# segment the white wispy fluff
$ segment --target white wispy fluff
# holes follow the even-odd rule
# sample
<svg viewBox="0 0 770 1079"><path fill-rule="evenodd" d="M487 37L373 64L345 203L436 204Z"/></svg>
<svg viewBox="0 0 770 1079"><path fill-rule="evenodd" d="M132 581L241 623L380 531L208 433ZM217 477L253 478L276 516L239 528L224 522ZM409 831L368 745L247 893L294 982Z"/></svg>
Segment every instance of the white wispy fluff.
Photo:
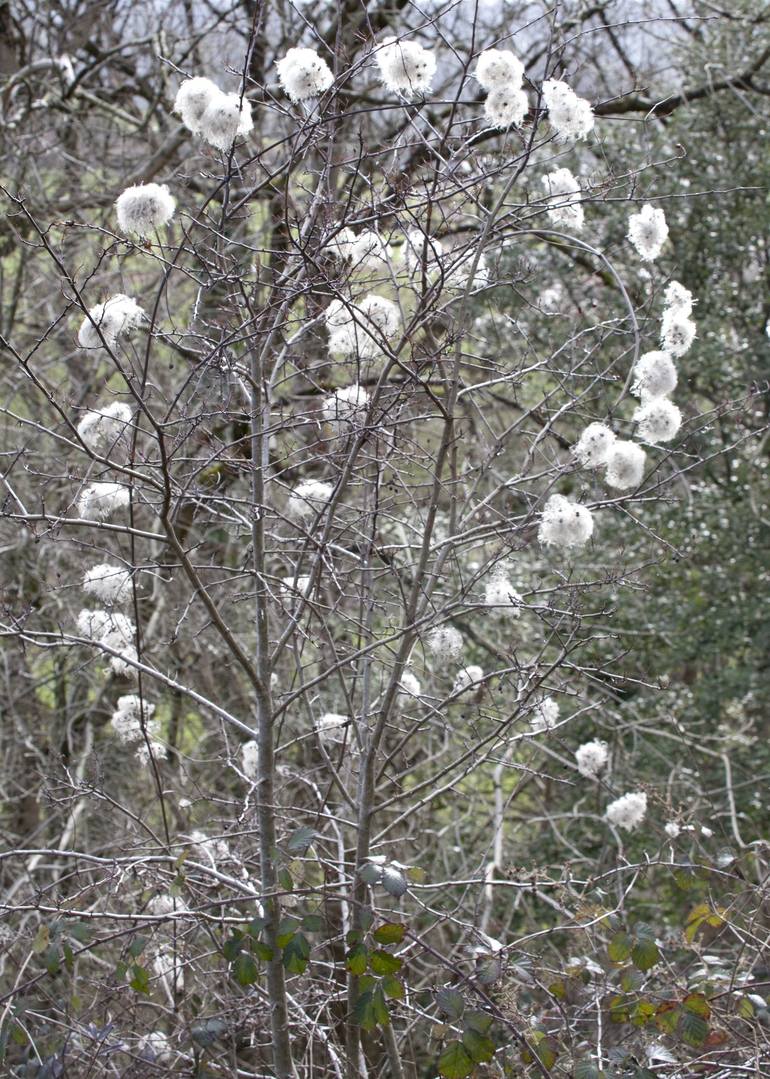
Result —
<svg viewBox="0 0 770 1079"><path fill-rule="evenodd" d="M405 669L402 673L399 683L399 691L410 696L419 697L423 691L419 681L412 671Z"/></svg>
<svg viewBox="0 0 770 1079"><path fill-rule="evenodd" d="M526 118L529 108L529 102L526 92L520 88L499 87L492 90L487 96L484 103L484 111L486 120L493 128L502 130L514 126L521 126Z"/></svg>
<svg viewBox="0 0 770 1079"><path fill-rule="evenodd" d="M675 357L682 357L688 352L695 339L697 328L695 322L684 313L681 308L673 307L664 311L661 322L661 341L663 348L669 352Z"/></svg>
<svg viewBox="0 0 770 1079"><path fill-rule="evenodd" d="M691 314L695 303L692 292L687 289L678 281L673 280L669 282L664 293L664 305L665 309L677 310L686 317Z"/></svg>
<svg viewBox="0 0 770 1079"><path fill-rule="evenodd" d="M326 713L317 720L316 728L319 738L323 741L327 741L340 742L344 740L347 726L349 722L349 717L343 715L332 713Z"/></svg>
<svg viewBox="0 0 770 1079"><path fill-rule="evenodd" d="M116 294L108 300L89 309L89 317L83 320L78 333L78 342L81 347L86 349L105 348L102 338L108 347L113 348L119 339L148 319L145 312L133 299L121 294Z"/></svg>
<svg viewBox="0 0 770 1079"><path fill-rule="evenodd" d="M135 644L136 628L132 620L125 615L114 610L92 610L84 609L79 614L77 620L77 628L79 635L86 637L110 649L119 654L109 656L109 667L114 673L127 674L132 670L132 662L136 662L137 656Z"/></svg>
<svg viewBox="0 0 770 1079"><path fill-rule="evenodd" d="M551 495L545 505L538 533L540 544L566 548L578 548L585 545L593 534L594 524L592 514L587 508L560 495Z"/></svg>
<svg viewBox="0 0 770 1079"><path fill-rule="evenodd" d="M173 110L181 118L183 125L194 134L201 134L201 120L206 110L217 95L221 94L220 88L208 78L199 76L185 80L180 86L177 92Z"/></svg>
<svg viewBox="0 0 770 1079"><path fill-rule="evenodd" d="M241 100L240 94L219 92L210 102L200 119L200 134L208 143L223 152L229 151L236 137L248 135L253 129L251 105L245 97Z"/></svg>
<svg viewBox="0 0 770 1079"><path fill-rule="evenodd" d="M166 916L178 913L183 913L189 911L186 905L179 897L166 893L160 893L149 900L148 907L149 912L158 916Z"/></svg>
<svg viewBox="0 0 770 1079"><path fill-rule="evenodd" d="M299 483L290 494L288 504L288 513L295 518L313 518L324 508L333 495L334 487L331 483L312 479L308 479Z"/></svg>
<svg viewBox="0 0 770 1079"><path fill-rule="evenodd" d="M488 92L509 86L520 87L524 77L524 65L514 53L509 50L491 48L482 52L477 63L475 75L482 88Z"/></svg>
<svg viewBox="0 0 770 1079"><path fill-rule="evenodd" d="M398 306L387 298L370 293L355 304L346 304L338 300L332 301L325 313L326 326L330 330L329 351L348 357L357 355L362 359L375 359L381 354L383 338L390 339L396 336L401 327L401 318Z"/></svg>
<svg viewBox="0 0 770 1079"><path fill-rule="evenodd" d="M636 829L644 820L647 810L647 794L642 792L627 793L610 803L607 807L605 813L606 819L615 826L630 832Z"/></svg>
<svg viewBox="0 0 770 1079"><path fill-rule="evenodd" d="M548 196L548 215L553 224L578 231L582 230L584 223L584 209L580 201L582 194L579 182L568 168L560 168L543 176L542 181Z"/></svg>
<svg viewBox="0 0 770 1079"><path fill-rule="evenodd" d="M414 94L423 94L429 91L436 69L436 59L433 52L412 41L399 41L393 37L389 37L375 50L375 57L382 81L390 92L410 96Z"/></svg>
<svg viewBox="0 0 770 1079"><path fill-rule="evenodd" d="M461 669L458 673L453 684L452 691L453 694L461 693L470 687L482 681L484 677L484 670L479 666L475 665L471 665Z"/></svg>
<svg viewBox="0 0 770 1079"><path fill-rule="evenodd" d="M154 183L150 183L130 187L122 192L115 203L119 227L125 232L132 233L144 239L171 221L175 211L176 203L167 186Z"/></svg>
<svg viewBox="0 0 770 1079"><path fill-rule="evenodd" d="M254 740L249 740L242 744L240 752L241 752L242 769L245 775L250 779L256 779L258 775L259 765L259 750L258 743Z"/></svg>
<svg viewBox="0 0 770 1079"><path fill-rule="evenodd" d="M82 492L77 501L77 512L79 517L91 520L103 520L115 514L129 505L129 492L127 487L113 482L98 482L90 485Z"/></svg>
<svg viewBox="0 0 770 1079"><path fill-rule="evenodd" d="M651 351L642 355L633 368L634 382L630 390L633 395L643 399L668 396L676 388L678 376L676 367L670 354L665 351Z"/></svg>
<svg viewBox="0 0 770 1079"><path fill-rule="evenodd" d="M87 412L77 426L77 432L86 446L98 453L111 449L123 435L127 433L133 417L132 409L127 403L116 401L102 408Z"/></svg>
<svg viewBox="0 0 770 1079"><path fill-rule="evenodd" d="M567 83L559 80L547 80L542 84L543 99L548 110L549 121L560 141L585 139L594 127L595 119L590 102L578 96Z"/></svg>
<svg viewBox="0 0 770 1079"><path fill-rule="evenodd" d="M334 77L326 61L312 49L299 47L289 49L285 56L276 62L276 68L281 86L295 104L319 96L333 85Z"/></svg>
<svg viewBox="0 0 770 1079"><path fill-rule="evenodd" d="M152 961L152 965L154 972L166 985L170 993L181 993L184 985L184 976L179 957L170 945L162 944L158 948Z"/></svg>
<svg viewBox="0 0 770 1079"><path fill-rule="evenodd" d="M521 613L520 608L523 601L522 597L513 587L511 583L503 573L494 573L485 584L484 597L485 605L489 607L500 608L517 618Z"/></svg>
<svg viewBox="0 0 770 1079"><path fill-rule="evenodd" d="M166 1034L160 1031L153 1031L142 1037L138 1045L138 1051L140 1055L157 1063L167 1063L173 1058L174 1052L170 1042Z"/></svg>
<svg viewBox="0 0 770 1079"><path fill-rule="evenodd" d="M668 821L664 827L664 831L669 838L674 839L678 837L681 832L681 826L676 821Z"/></svg>
<svg viewBox="0 0 770 1079"><path fill-rule="evenodd" d="M356 239L355 233L348 226L337 230L331 238L326 241L326 247L336 259L343 262L351 260L353 256ZM333 301L333 303L339 304L341 301Z"/></svg>
<svg viewBox="0 0 770 1079"><path fill-rule="evenodd" d="M434 629L427 635L425 643L428 650L438 663L444 664L456 661L462 654L464 644L462 634L454 626L443 626Z"/></svg>
<svg viewBox="0 0 770 1079"><path fill-rule="evenodd" d="M605 478L608 485L616 489L624 490L638 487L642 480L645 468L646 458L644 450L636 444L630 441L616 440L614 445L608 457Z"/></svg>
<svg viewBox="0 0 770 1079"><path fill-rule="evenodd" d="M606 742L599 740L593 740L583 744L576 750L575 755L578 771L583 777L595 779L607 763L609 754Z"/></svg>
<svg viewBox="0 0 770 1079"><path fill-rule="evenodd" d="M189 836L191 845L194 854L199 861L208 863L216 867L217 863L226 861L231 858L231 852L226 839L210 837L201 830L193 830Z"/></svg>
<svg viewBox="0 0 770 1079"><path fill-rule="evenodd" d="M128 601L131 595L131 572L125 568L111 563L100 563L87 570L83 577L82 587L85 592L94 596L102 602L109 605Z"/></svg>
<svg viewBox="0 0 770 1079"><path fill-rule="evenodd" d="M369 402L369 395L365 389L357 383L338 390L333 394L325 399L323 405L323 416L326 421L336 427L338 433L348 433L362 426L365 419Z"/></svg>
<svg viewBox="0 0 770 1079"><path fill-rule="evenodd" d="M581 465L586 468L597 468L607 463L608 458L616 441L616 434L607 426L599 422L592 422L583 431L578 441L573 447L573 453Z"/></svg>
<svg viewBox="0 0 770 1079"><path fill-rule="evenodd" d="M422 277L424 270L427 281L431 281L440 276L443 270L443 262L444 248L440 240L426 234L419 229L415 228L407 231L402 251L405 264L410 274Z"/></svg>
<svg viewBox="0 0 770 1079"><path fill-rule="evenodd" d="M531 729L534 733L552 729L559 720L560 709L558 704L551 696L547 696L536 702L533 707L531 717Z"/></svg>
<svg viewBox="0 0 770 1079"><path fill-rule="evenodd" d="M653 444L668 442L675 438L681 426L682 416L679 408L666 398L653 398L643 402L633 415L633 420L638 423L638 434L644 440Z"/></svg>
<svg viewBox="0 0 770 1079"><path fill-rule="evenodd" d="M373 230L362 230L352 241L352 259L354 268L359 272L366 273L383 272L388 266L390 259L390 249L386 241L381 237L377 231Z"/></svg>
<svg viewBox="0 0 770 1079"><path fill-rule="evenodd" d="M155 710L155 706L141 699L138 695L128 694L118 698L117 706L111 717L111 726L121 742L128 744L136 742L143 738L143 724L149 738L157 737L159 730L158 721L152 718Z"/></svg>
<svg viewBox="0 0 770 1079"><path fill-rule="evenodd" d="M479 257L471 279L471 272L476 252L472 249L455 256L454 250L450 254L455 260L446 273L446 283L449 288L464 290L470 282L470 288L474 290L488 287L492 276L483 253Z"/></svg>
<svg viewBox="0 0 770 1079"><path fill-rule="evenodd" d="M659 256L669 234L668 228L663 210L655 207L650 204L645 204L638 213L630 215L628 227L628 238L643 261L653 261Z"/></svg>
<svg viewBox="0 0 770 1079"><path fill-rule="evenodd" d="M371 292L359 302L358 307L362 313L365 320L376 326L384 337L390 339L397 335L401 327L401 315L398 307L393 301Z"/></svg>

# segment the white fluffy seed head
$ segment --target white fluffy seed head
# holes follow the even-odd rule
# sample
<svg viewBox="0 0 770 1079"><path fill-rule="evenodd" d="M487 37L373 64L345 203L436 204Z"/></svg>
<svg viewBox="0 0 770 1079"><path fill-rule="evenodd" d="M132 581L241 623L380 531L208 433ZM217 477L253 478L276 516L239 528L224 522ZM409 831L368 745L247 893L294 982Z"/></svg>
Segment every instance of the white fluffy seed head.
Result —
<svg viewBox="0 0 770 1079"><path fill-rule="evenodd" d="M463 692L472 686L481 682L484 678L484 670L479 666L475 665L471 665L461 669L457 675L453 684L452 693L455 694Z"/></svg>
<svg viewBox="0 0 770 1079"><path fill-rule="evenodd" d="M646 203L638 213L630 215L628 226L628 238L643 261L653 261L658 258L668 237L669 231L663 210Z"/></svg>
<svg viewBox="0 0 770 1079"><path fill-rule="evenodd" d="M111 726L122 743L129 744L143 739L143 726L150 738L157 737L159 730L159 723L152 718L155 709L154 705L142 700L138 695L130 694L118 698L117 706L111 717Z"/></svg>
<svg viewBox="0 0 770 1079"><path fill-rule="evenodd" d="M681 308L671 307L664 312L661 323L661 341L663 348L669 352L675 357L682 357L688 352L696 336L696 323L684 313Z"/></svg>
<svg viewBox="0 0 770 1079"><path fill-rule="evenodd" d="M241 751L242 770L247 777L252 780L257 778L259 769L259 748L257 742L252 739L242 744Z"/></svg>
<svg viewBox="0 0 770 1079"><path fill-rule="evenodd" d="M390 250L385 240L374 230L362 230L352 241L352 255L353 269L360 273L382 273L387 269L390 259Z"/></svg>
<svg viewBox="0 0 770 1079"><path fill-rule="evenodd" d="M317 734L321 741L341 742L345 739L346 731L349 721L348 716L332 713L326 713L319 718L316 726Z"/></svg>
<svg viewBox="0 0 770 1079"><path fill-rule="evenodd" d="M633 368L634 381L630 392L635 396L644 399L667 396L676 388L678 375L677 371L670 354L666 351L653 351L643 354Z"/></svg>
<svg viewBox="0 0 770 1079"><path fill-rule="evenodd" d="M538 534L539 542L546 546L553 546L566 549L583 547L591 537L594 527L593 517L587 508L560 495L552 495L545 504Z"/></svg>
<svg viewBox="0 0 770 1079"><path fill-rule="evenodd" d="M584 429L578 441L573 448L574 456L584 468L595 468L600 467L606 463L616 440L616 434L607 426L599 422L593 422Z"/></svg>
<svg viewBox="0 0 770 1079"><path fill-rule="evenodd" d="M105 347L102 338L108 347L113 348L121 337L143 323L147 317L145 311L132 299L122 294L118 294L88 310L90 316L84 319L79 329L78 338L79 345L83 348L89 349Z"/></svg>
<svg viewBox="0 0 770 1079"><path fill-rule="evenodd" d="M558 703L551 696L546 696L540 700L533 706L531 718L531 729L534 733L552 729L558 721L560 712Z"/></svg>
<svg viewBox="0 0 770 1079"><path fill-rule="evenodd" d="M118 224L122 231L136 235L143 239L150 236L157 230L170 222L175 212L176 203L167 186L153 183L130 187L122 192L115 203L117 214Z"/></svg>
<svg viewBox="0 0 770 1079"><path fill-rule="evenodd" d="M443 245L440 240L426 234L418 228L408 230L402 250L406 269L412 275L422 276L424 271L428 281L432 281L441 274L444 251Z"/></svg>
<svg viewBox="0 0 770 1079"><path fill-rule="evenodd" d="M212 98L200 120L200 134L208 143L221 151L226 152L230 150L237 136L247 136L253 129L251 106L246 97L242 102L240 94L220 92Z"/></svg>
<svg viewBox="0 0 770 1079"><path fill-rule="evenodd" d="M543 99L547 109L550 123L560 141L585 139L593 129L595 120L590 103L577 95L567 83L559 80L547 80L542 84Z"/></svg>
<svg viewBox="0 0 770 1079"><path fill-rule="evenodd" d="M630 832L636 829L644 820L647 810L647 795L643 792L632 792L623 795L609 804L606 809L605 814L607 820L617 827Z"/></svg>
<svg viewBox="0 0 770 1079"><path fill-rule="evenodd" d="M548 214L551 221L556 225L579 231L584 227L584 209L580 202L582 195L579 182L568 168L560 168L543 176L542 181L548 196Z"/></svg>
<svg viewBox="0 0 770 1079"><path fill-rule="evenodd" d="M681 426L682 418L680 409L669 400L661 397L644 400L633 416L634 421L638 423L639 436L644 440L652 444L668 442L675 438Z"/></svg>
<svg viewBox="0 0 770 1079"><path fill-rule="evenodd" d="M173 110L181 118L183 125L194 134L200 134L201 126L201 120L207 108L214 98L221 92L218 86L208 78L199 76L185 80L178 89L174 103Z"/></svg>
<svg viewBox="0 0 770 1079"><path fill-rule="evenodd" d="M334 77L327 63L313 49L297 47L289 49L286 55L275 64L281 86L295 104L319 96L333 85Z"/></svg>
<svg viewBox="0 0 770 1079"><path fill-rule="evenodd" d="M607 764L609 754L606 742L599 740L593 740L583 744L576 750L575 755L578 770L580 774L586 778L595 779Z"/></svg>
<svg viewBox="0 0 770 1079"><path fill-rule="evenodd" d="M671 280L666 288L664 295L664 307L666 310L673 309L678 310L684 317L689 316L692 312L693 307L696 302L693 297L692 292L684 287L679 281Z"/></svg>
<svg viewBox="0 0 770 1079"><path fill-rule="evenodd" d="M664 829L665 833L669 838L674 839L678 837L681 832L681 825L675 821L670 821L665 824Z"/></svg>
<svg viewBox="0 0 770 1079"><path fill-rule="evenodd" d="M310 479L301 482L296 486L289 497L288 510L290 516L301 519L308 519L314 517L323 510L331 498L334 490L333 485L327 482Z"/></svg>
<svg viewBox="0 0 770 1079"><path fill-rule="evenodd" d="M334 234L325 244L327 250L332 254L334 258L341 262L345 262L352 259L354 253L356 238L352 229L345 227L337 230ZM330 307L335 304L340 305L341 301L335 299Z"/></svg>
<svg viewBox="0 0 770 1079"><path fill-rule="evenodd" d="M399 683L399 691L407 696L419 697L422 691L420 682L411 670L405 669L402 673Z"/></svg>
<svg viewBox="0 0 770 1079"><path fill-rule="evenodd" d="M608 457L605 478L608 485L616 489L625 490L638 487L642 480L646 461L646 456L643 448L630 441L616 440L611 452Z"/></svg>
<svg viewBox="0 0 770 1079"><path fill-rule="evenodd" d="M461 657L464 644L462 634L454 626L442 626L432 630L426 637L426 647L436 662L441 665L456 661Z"/></svg>
<svg viewBox="0 0 770 1079"><path fill-rule="evenodd" d="M436 69L435 54L413 41L399 41L393 37L389 37L376 49L375 57L382 81L390 92L409 96L426 93L430 88Z"/></svg>
<svg viewBox="0 0 770 1079"><path fill-rule="evenodd" d="M88 412L77 425L78 434L87 447L97 452L110 451L122 437L128 433L133 416L132 408L124 402L114 402L103 408Z"/></svg>
<svg viewBox="0 0 770 1079"><path fill-rule="evenodd" d="M520 608L523 601L522 597L513 587L510 581L502 574L495 574L485 583L484 598L485 606L501 609L511 616L516 617L520 616Z"/></svg>
<svg viewBox="0 0 770 1079"><path fill-rule="evenodd" d="M323 416L325 421L333 426L338 433L348 433L362 426L366 416L369 400L369 395L365 389L357 383L338 390L333 394L325 399L323 405Z"/></svg>
<svg viewBox="0 0 770 1079"><path fill-rule="evenodd" d="M103 603L110 605L127 602L131 595L131 574L128 569L109 563L102 563L91 567L84 575L82 582L82 588L86 593L94 596Z"/></svg>
<svg viewBox="0 0 770 1079"><path fill-rule="evenodd" d="M476 79L484 90L488 92L499 89L520 87L524 77L524 66L517 56L509 50L491 48L482 52L479 58L475 73Z"/></svg>
<svg viewBox="0 0 770 1079"><path fill-rule="evenodd" d="M492 90L485 99L484 108L485 117L490 126L496 129L503 130L513 126L521 127L529 110L529 103L526 92L522 88L508 87L499 87Z"/></svg>
<svg viewBox="0 0 770 1079"><path fill-rule="evenodd" d="M77 512L79 517L91 520L104 520L128 506L129 502L129 493L128 488L122 485L110 482L99 482L89 485L81 494L77 502Z"/></svg>
<svg viewBox="0 0 770 1079"><path fill-rule="evenodd" d="M374 293L370 293L361 300L358 306L364 320L374 326L379 333L387 339L391 339L397 335L402 325L400 312L398 307L394 302Z"/></svg>

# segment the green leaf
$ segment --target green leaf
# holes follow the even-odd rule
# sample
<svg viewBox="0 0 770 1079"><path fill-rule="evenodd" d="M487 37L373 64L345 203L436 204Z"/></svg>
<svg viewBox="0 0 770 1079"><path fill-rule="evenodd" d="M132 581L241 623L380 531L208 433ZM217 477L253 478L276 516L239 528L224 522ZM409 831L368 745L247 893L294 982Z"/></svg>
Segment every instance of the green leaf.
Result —
<svg viewBox="0 0 770 1079"><path fill-rule="evenodd" d="M373 939L378 943L385 945L402 943L406 932L406 926L399 923L384 923L372 932Z"/></svg>
<svg viewBox="0 0 770 1079"><path fill-rule="evenodd" d="M591 1060L583 1060L576 1061L573 1072L573 1079L602 1079L603 1074Z"/></svg>
<svg viewBox="0 0 770 1079"><path fill-rule="evenodd" d="M294 886L294 882L290 872L286 867L281 867L277 874L278 882L283 890L289 892L293 891Z"/></svg>
<svg viewBox="0 0 770 1079"><path fill-rule="evenodd" d="M260 936L266 925L266 920L262 917L254 917L249 923L247 929L249 935L256 938Z"/></svg>
<svg viewBox="0 0 770 1079"><path fill-rule="evenodd" d="M138 964L134 964L130 967L132 976L129 983L130 987L137 992L147 995L150 993L149 980L149 975L147 970Z"/></svg>
<svg viewBox="0 0 770 1079"><path fill-rule="evenodd" d="M302 974L307 967L310 954L310 943L302 933L296 933L286 945L283 950L283 966L290 974Z"/></svg>
<svg viewBox="0 0 770 1079"><path fill-rule="evenodd" d="M235 959L232 968L232 972L238 984L244 987L253 984L258 980L259 974L259 969L252 955L246 952L240 952Z"/></svg>
<svg viewBox="0 0 770 1079"><path fill-rule="evenodd" d="M493 1023L493 1017L484 1012L473 1010L465 1013L463 1017L463 1024L466 1029L470 1029L480 1034L487 1034Z"/></svg>
<svg viewBox="0 0 770 1079"><path fill-rule="evenodd" d="M229 962L233 962L239 954L241 947L242 936L239 934L233 934L224 944L222 950L224 958Z"/></svg>
<svg viewBox="0 0 770 1079"><path fill-rule="evenodd" d="M631 951L631 959L635 966L640 970L645 972L655 966L661 957L660 952L654 940L644 938L637 941Z"/></svg>
<svg viewBox="0 0 770 1079"><path fill-rule="evenodd" d="M687 996L683 1002L683 1008L687 1011L700 1016L707 1020L711 1017L711 1008L705 996L699 993L695 993Z"/></svg>
<svg viewBox="0 0 770 1079"><path fill-rule="evenodd" d="M50 944L43 954L43 961L48 973L53 976L59 972L60 968L60 962L58 949L55 944Z"/></svg>
<svg viewBox="0 0 770 1079"><path fill-rule="evenodd" d="M486 1063L493 1059L495 1052L494 1042L486 1035L480 1033L472 1029L467 1029L464 1034L462 1041L466 1049L475 1063Z"/></svg>
<svg viewBox="0 0 770 1079"><path fill-rule="evenodd" d="M709 1029L708 1024L703 1017L692 1012L682 1012L679 1027L679 1032L686 1043L696 1048L702 1046L708 1035Z"/></svg>
<svg viewBox="0 0 770 1079"><path fill-rule="evenodd" d="M630 956L632 946L630 938L627 933L618 933L611 941L608 947L608 954L611 961L616 962L623 962Z"/></svg>
<svg viewBox="0 0 770 1079"><path fill-rule="evenodd" d="M463 1013L465 1006L465 1002L463 996L456 990L449 987L443 987L436 993L436 1003L439 1009L451 1020L457 1020Z"/></svg>
<svg viewBox="0 0 770 1079"><path fill-rule="evenodd" d="M372 1030L376 1028L378 1022L374 1002L375 990L368 990L359 996L354 1009L354 1019L360 1025L363 1030Z"/></svg>
<svg viewBox="0 0 770 1079"><path fill-rule="evenodd" d="M286 845L288 852L304 854L308 848L314 841L317 833L312 827L306 826L302 826L291 835Z"/></svg>
<svg viewBox="0 0 770 1079"><path fill-rule="evenodd" d="M388 975L382 979L382 988L386 997L392 999L403 999L405 995L404 987L400 980L394 976Z"/></svg>
<svg viewBox="0 0 770 1079"><path fill-rule="evenodd" d="M132 940L129 946L129 953L134 958L138 958L144 950L145 947L148 941L148 938L141 935L137 935Z"/></svg>
<svg viewBox="0 0 770 1079"><path fill-rule="evenodd" d="M62 946L62 949L64 957L65 966L68 972L72 973L74 966L74 957L71 946L65 941Z"/></svg>
<svg viewBox="0 0 770 1079"><path fill-rule="evenodd" d="M397 956L383 950L375 950L370 957L370 965L373 972L379 975L388 975L397 973L403 967L403 960Z"/></svg>
<svg viewBox="0 0 770 1079"><path fill-rule="evenodd" d="M297 919L291 918L283 918L279 926L277 936L277 943L279 947L283 948L291 939L300 927L300 923Z"/></svg>
<svg viewBox="0 0 770 1079"><path fill-rule="evenodd" d="M265 943L257 940L252 942L252 952L256 955L258 959L264 962L268 962L273 959L274 953L272 948Z"/></svg>
<svg viewBox="0 0 770 1079"><path fill-rule="evenodd" d="M324 926L324 920L322 916L317 914L307 914L302 920L302 928L307 932L313 933L322 931Z"/></svg>
<svg viewBox="0 0 770 1079"><path fill-rule="evenodd" d="M474 1071L474 1060L461 1041L452 1041L446 1047L440 1056L438 1062L439 1075L446 1079L464 1079Z"/></svg>
<svg viewBox="0 0 770 1079"><path fill-rule="evenodd" d="M41 925L38 929L32 945L32 951L36 954L42 954L48 946L50 941L50 931L48 925Z"/></svg>
<svg viewBox="0 0 770 1079"><path fill-rule="evenodd" d="M354 975L358 976L363 974L366 970L368 962L368 951L366 947L363 943L357 943L351 947L346 956L346 966L348 971Z"/></svg>

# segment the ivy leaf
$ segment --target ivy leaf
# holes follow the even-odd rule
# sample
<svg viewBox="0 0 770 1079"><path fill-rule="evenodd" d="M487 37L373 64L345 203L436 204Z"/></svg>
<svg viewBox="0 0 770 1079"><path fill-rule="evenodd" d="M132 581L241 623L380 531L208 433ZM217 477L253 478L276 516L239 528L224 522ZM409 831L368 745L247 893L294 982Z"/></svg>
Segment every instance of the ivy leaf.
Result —
<svg viewBox="0 0 770 1079"><path fill-rule="evenodd" d="M307 967L310 954L310 943L302 933L296 933L285 946L283 950L283 964L288 973L295 974L302 974Z"/></svg>
<svg viewBox="0 0 770 1079"><path fill-rule="evenodd" d="M439 1058L438 1065L439 1074L445 1079L464 1079L474 1071L474 1060L461 1041L452 1041L446 1047Z"/></svg>
<svg viewBox="0 0 770 1079"><path fill-rule="evenodd" d="M253 984L258 980L259 974L259 969L253 957L248 953L244 952L240 952L236 957L232 967L232 972L238 984L244 987Z"/></svg>
<svg viewBox="0 0 770 1079"><path fill-rule="evenodd" d="M370 960L371 969L375 974L382 975L389 975L397 973L403 965L403 961L401 958L383 950L377 950L372 953Z"/></svg>
<svg viewBox="0 0 770 1079"><path fill-rule="evenodd" d="M406 926L398 923L384 923L374 930L372 936L377 943L385 945L402 943L406 932Z"/></svg>

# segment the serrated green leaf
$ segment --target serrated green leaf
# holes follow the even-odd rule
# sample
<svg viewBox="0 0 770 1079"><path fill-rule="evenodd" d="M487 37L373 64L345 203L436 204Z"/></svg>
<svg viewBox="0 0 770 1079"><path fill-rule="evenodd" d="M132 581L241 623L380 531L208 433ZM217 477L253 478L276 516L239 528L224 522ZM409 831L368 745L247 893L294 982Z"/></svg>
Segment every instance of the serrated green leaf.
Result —
<svg viewBox="0 0 770 1079"><path fill-rule="evenodd" d="M575 1063L573 1074L573 1079L601 1079L603 1074L593 1062L589 1060L580 1060Z"/></svg>
<svg viewBox="0 0 770 1079"><path fill-rule="evenodd" d="M283 948L283 964L288 973L295 974L302 974L307 967L310 954L310 945L308 939L298 931Z"/></svg>
<svg viewBox="0 0 770 1079"><path fill-rule="evenodd" d="M368 964L368 951L366 947L363 943L357 943L350 948L346 956L346 967L349 972L356 976L361 975L365 972Z"/></svg>
<svg viewBox="0 0 770 1079"><path fill-rule="evenodd" d="M365 1030L373 1030L379 1025L385 1026L389 1024L390 1019L382 990L378 987L373 989L369 989L360 995L355 1005L354 1014L355 1021Z"/></svg>
<svg viewBox="0 0 770 1079"><path fill-rule="evenodd" d="M129 984L131 988L140 993L147 995L150 993L149 978L149 972L139 964L133 964L131 967L131 978Z"/></svg>
<svg viewBox="0 0 770 1079"><path fill-rule="evenodd" d="M700 1016L707 1020L711 1017L711 1008L705 996L700 993L694 993L687 996L682 1003L683 1008L687 1011Z"/></svg>
<svg viewBox="0 0 770 1079"><path fill-rule="evenodd" d="M493 1023L493 1017L484 1012L476 1010L466 1011L463 1017L463 1024L466 1029L473 1030L480 1034L487 1034Z"/></svg>
<svg viewBox="0 0 770 1079"><path fill-rule="evenodd" d="M273 959L274 953L272 948L262 941L257 940L252 942L251 948L253 953L260 961L268 962Z"/></svg>
<svg viewBox="0 0 770 1079"><path fill-rule="evenodd" d="M379 975L389 975L398 973L403 965L403 960L399 957L380 949L373 952L370 958L370 965L373 972Z"/></svg>
<svg viewBox="0 0 770 1079"><path fill-rule="evenodd" d="M659 949L655 941L649 938L638 939L631 951L631 959L634 964L640 971L645 972L653 968L661 958Z"/></svg>
<svg viewBox="0 0 770 1079"><path fill-rule="evenodd" d="M438 1070L443 1079L463 1079L472 1074L474 1067L474 1062L472 1057L461 1041L452 1041L446 1047L440 1056L438 1062Z"/></svg>
<svg viewBox="0 0 770 1079"><path fill-rule="evenodd" d="M236 958L241 950L242 935L232 935L223 945L222 950L224 958L229 962L233 962Z"/></svg>
<svg viewBox="0 0 770 1079"><path fill-rule="evenodd" d="M462 1040L464 1046L470 1055L474 1063L486 1063L493 1059L495 1052L494 1042L488 1036L473 1029L469 1029L464 1032Z"/></svg>
<svg viewBox="0 0 770 1079"><path fill-rule="evenodd" d="M136 935L132 940L129 946L129 953L133 958L137 958L143 952L148 940L148 938L141 935Z"/></svg>
<svg viewBox="0 0 770 1079"><path fill-rule="evenodd" d="M302 920L302 928L307 932L313 933L322 931L324 926L324 920L322 916L317 914L307 914Z"/></svg>
<svg viewBox="0 0 770 1079"><path fill-rule="evenodd" d="M407 927L403 924L386 922L376 928L372 934L373 938L377 943L385 945L396 944L403 942Z"/></svg>
<svg viewBox="0 0 770 1079"><path fill-rule="evenodd" d="M708 1035L709 1029L708 1024L703 1017L692 1012L684 1011L681 1016L678 1030L684 1041L688 1044L696 1048L702 1046Z"/></svg>
<svg viewBox="0 0 770 1079"><path fill-rule="evenodd" d="M253 984L258 980L259 974L259 969L252 955L246 952L240 952L236 957L232 966L232 973L239 985L246 986Z"/></svg>
<svg viewBox="0 0 770 1079"><path fill-rule="evenodd" d="M316 838L316 832L312 827L306 826L302 826L293 833L289 838L286 845L289 852L294 853L304 853Z"/></svg>
<svg viewBox="0 0 770 1079"><path fill-rule="evenodd" d="M611 961L616 962L623 962L630 956L632 945L631 940L627 933L621 932L616 935L610 942L608 946L608 955Z"/></svg>
<svg viewBox="0 0 770 1079"><path fill-rule="evenodd" d="M459 1019L463 1012L465 1007L465 1002L463 996L456 990L450 987L442 987L436 994L436 1003L439 1009L451 1020L455 1020Z"/></svg>
<svg viewBox="0 0 770 1079"><path fill-rule="evenodd" d="M386 997L390 999L403 999L405 995L405 991L402 982L394 976L388 975L382 979L382 988Z"/></svg>

